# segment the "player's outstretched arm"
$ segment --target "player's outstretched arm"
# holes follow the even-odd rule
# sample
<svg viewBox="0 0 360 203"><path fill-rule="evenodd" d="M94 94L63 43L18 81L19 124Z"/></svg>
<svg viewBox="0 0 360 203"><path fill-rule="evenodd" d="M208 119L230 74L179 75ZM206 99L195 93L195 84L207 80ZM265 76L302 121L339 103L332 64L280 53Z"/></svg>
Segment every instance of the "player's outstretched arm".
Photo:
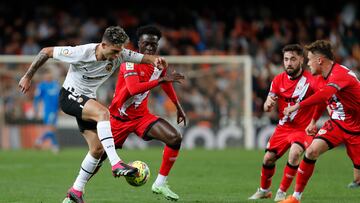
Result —
<svg viewBox="0 0 360 203"><path fill-rule="evenodd" d="M181 83L181 80L185 79L185 76L183 74L173 71L172 73L168 74L167 74L164 76L160 78L159 79L159 83L170 82L174 82Z"/></svg>
<svg viewBox="0 0 360 203"><path fill-rule="evenodd" d="M161 87L174 104L176 106L177 110L177 123L179 124L183 122L184 122L184 126L186 126L186 116L184 111L178 99L175 91L173 87L172 83L166 82L161 84Z"/></svg>
<svg viewBox="0 0 360 203"><path fill-rule="evenodd" d="M141 63L152 64L156 67L160 68L164 69L162 68L166 68L168 67L168 63L167 62L163 57L153 56L155 55L148 55L146 53L142 59Z"/></svg>
<svg viewBox="0 0 360 203"><path fill-rule="evenodd" d="M180 103L178 102L176 103L177 111L177 123L179 124L183 122L184 122L184 126L186 126L186 115Z"/></svg>
<svg viewBox="0 0 360 203"><path fill-rule="evenodd" d="M53 47L46 47L41 50L32 63L25 74L21 79L18 85L19 85L20 91L24 93L26 93L30 87L32 78L36 72L47 60L53 56Z"/></svg>

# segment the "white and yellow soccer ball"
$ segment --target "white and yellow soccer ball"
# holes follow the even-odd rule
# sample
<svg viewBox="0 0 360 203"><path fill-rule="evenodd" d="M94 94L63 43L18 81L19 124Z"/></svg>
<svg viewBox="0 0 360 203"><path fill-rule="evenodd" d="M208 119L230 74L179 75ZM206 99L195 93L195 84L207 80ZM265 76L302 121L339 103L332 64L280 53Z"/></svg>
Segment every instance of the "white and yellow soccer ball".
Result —
<svg viewBox="0 0 360 203"><path fill-rule="evenodd" d="M136 187L144 185L146 183L150 176L150 170L148 166L145 162L141 161L136 161L129 163L129 165L138 169L138 173L134 176L129 177L125 176L126 181L131 185Z"/></svg>

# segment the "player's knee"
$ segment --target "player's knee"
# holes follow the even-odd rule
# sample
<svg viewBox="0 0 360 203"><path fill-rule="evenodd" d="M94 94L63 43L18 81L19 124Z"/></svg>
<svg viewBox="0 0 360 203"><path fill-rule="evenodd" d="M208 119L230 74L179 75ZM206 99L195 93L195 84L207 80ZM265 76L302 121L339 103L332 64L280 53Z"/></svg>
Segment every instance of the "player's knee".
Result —
<svg viewBox="0 0 360 203"><path fill-rule="evenodd" d="M276 159L264 159L264 160L263 164L267 166L271 166L275 164L276 163Z"/></svg>
<svg viewBox="0 0 360 203"><path fill-rule="evenodd" d="M266 153L264 157L263 164L268 166L273 165L274 165L277 159L275 155L276 154L270 153Z"/></svg>
<svg viewBox="0 0 360 203"><path fill-rule="evenodd" d="M301 153L302 152L293 152L289 154L289 158L288 161L291 165L295 165L294 166L299 164Z"/></svg>
<svg viewBox="0 0 360 203"><path fill-rule="evenodd" d="M309 147L306 151L305 155L308 159L315 160L319 157L320 153L316 148Z"/></svg>
<svg viewBox="0 0 360 203"><path fill-rule="evenodd" d="M102 108L97 111L97 115L98 121L100 121L109 120L110 118L110 111L109 113L108 109L104 108Z"/></svg>
<svg viewBox="0 0 360 203"><path fill-rule="evenodd" d="M174 148L178 149L180 148L182 140L182 135L177 131L175 132L170 136L169 137L166 144L170 147L176 149Z"/></svg>

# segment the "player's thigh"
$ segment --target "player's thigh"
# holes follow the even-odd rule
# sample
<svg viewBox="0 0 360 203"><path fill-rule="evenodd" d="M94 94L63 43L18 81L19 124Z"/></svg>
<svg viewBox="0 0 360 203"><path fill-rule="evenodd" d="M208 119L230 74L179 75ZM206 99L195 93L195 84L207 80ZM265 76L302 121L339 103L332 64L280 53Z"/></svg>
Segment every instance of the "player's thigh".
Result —
<svg viewBox="0 0 360 203"><path fill-rule="evenodd" d="M324 124L318 132L311 144L306 150L306 154L307 158L314 159L315 159L328 150L338 146L343 143L344 143L343 131L334 123L330 120L324 123Z"/></svg>
<svg viewBox="0 0 360 203"><path fill-rule="evenodd" d="M277 158L279 158L290 148L291 144L288 139L289 133L289 131L288 130L277 127L274 132L272 136L270 138L267 144L266 149L265 151L268 152L269 151L275 153Z"/></svg>
<svg viewBox="0 0 360 203"><path fill-rule="evenodd" d="M307 148L305 153L307 158L312 159L317 159L320 155L324 153L330 149L328 144L325 140L321 139L316 139L316 137L308 148Z"/></svg>
<svg viewBox="0 0 360 203"><path fill-rule="evenodd" d="M312 136L307 135L304 129L300 130L300 129L292 130L287 131L289 132L288 140L291 144L291 146L294 146L294 150L299 148L295 146L300 146L303 150L304 152L306 148L309 147L314 137ZM291 152L291 147L290 150Z"/></svg>
<svg viewBox="0 0 360 203"><path fill-rule="evenodd" d="M57 111L52 111L54 112L47 112L44 116L44 124L50 126L50 125L55 126L57 121L58 113Z"/></svg>
<svg viewBox="0 0 360 203"><path fill-rule="evenodd" d="M60 107L66 114L73 116L77 118L82 119L82 112L86 102L90 99L89 97L75 93L76 92L71 92L63 88L60 91L60 95L59 99Z"/></svg>
<svg viewBox="0 0 360 203"><path fill-rule="evenodd" d="M110 117L111 130L113 135L114 141L116 148L122 148L122 146L125 141L129 135L130 133L134 132L137 122L131 121L125 121L119 120L113 117Z"/></svg>
<svg viewBox="0 0 360 203"><path fill-rule="evenodd" d="M275 163L278 158L276 153L275 153L271 151L266 151L263 158L263 164L267 165L271 165Z"/></svg>
<svg viewBox="0 0 360 203"><path fill-rule="evenodd" d="M109 120L110 118L110 114L107 108L95 100L93 99L89 99L85 104L82 113L82 118L83 120L100 121Z"/></svg>
<svg viewBox="0 0 360 203"><path fill-rule="evenodd" d="M181 142L182 137L181 136L181 135L170 123L163 119L159 118L152 126L146 135L150 137L164 142L168 144L177 144L173 142Z"/></svg>

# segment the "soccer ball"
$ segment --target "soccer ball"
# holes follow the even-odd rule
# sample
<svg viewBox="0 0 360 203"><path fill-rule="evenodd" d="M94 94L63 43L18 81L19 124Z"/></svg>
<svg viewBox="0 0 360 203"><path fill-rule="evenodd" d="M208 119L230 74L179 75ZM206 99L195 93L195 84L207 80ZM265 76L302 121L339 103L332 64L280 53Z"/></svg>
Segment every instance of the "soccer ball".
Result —
<svg viewBox="0 0 360 203"><path fill-rule="evenodd" d="M138 173L134 176L128 177L129 176L125 176L126 181L131 185L136 187L144 185L146 183L150 176L150 170L148 166L145 162L139 161L135 161L128 164L138 169Z"/></svg>

